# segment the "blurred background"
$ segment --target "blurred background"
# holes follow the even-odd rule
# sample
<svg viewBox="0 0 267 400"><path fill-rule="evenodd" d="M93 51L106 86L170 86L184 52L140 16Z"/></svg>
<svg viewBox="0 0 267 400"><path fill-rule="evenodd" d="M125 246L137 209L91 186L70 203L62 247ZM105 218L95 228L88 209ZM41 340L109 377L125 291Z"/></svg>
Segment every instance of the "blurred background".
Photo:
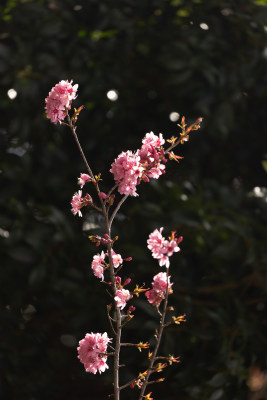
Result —
<svg viewBox="0 0 267 400"><path fill-rule="evenodd" d="M267 289L267 131L266 116L267 94L267 1L237 0L100 0L2 0L0 7L0 172L1 186L0 209L0 287L1 305L0 398L4 400L57 400L104 399L113 390L111 369L100 376L86 373L77 358L76 344L88 332L110 332L105 312L109 297L104 288L90 271L91 258L99 251L88 241L88 235L102 233L103 220L90 209L83 219L73 216L70 211L70 200L78 188L77 178L85 169L70 132L66 127L52 124L44 116L44 100L53 86L62 79L80 84L75 106L86 105L79 118L78 129L80 141L95 173L102 172L102 191L114 185L109 166L121 151L138 149L145 132L162 133L167 138L177 134L177 125L184 114L189 124L199 117L204 118L200 131L192 133L190 141L175 152L184 158L179 164L169 161L166 174L160 180L138 186L139 197L129 199L123 206L114 224L113 233L120 236L114 249L124 257L133 257L133 261L124 267L123 276L132 278L132 290L136 283L150 285L152 276L161 271L146 247L147 236L154 229L163 226L166 236L172 230L183 236L182 251L172 257L171 270L174 292L169 301L179 314L187 313L187 323L166 329L160 354L181 356L181 362L164 370L165 382L151 387L155 399L174 400L267 400L267 320L266 311ZM136 318L125 327L123 341L152 340L157 318L153 308L141 297L131 303L136 306ZM146 368L146 351L122 350L122 360L130 365L122 370L122 384ZM122 391L122 399L137 399L138 390Z"/></svg>

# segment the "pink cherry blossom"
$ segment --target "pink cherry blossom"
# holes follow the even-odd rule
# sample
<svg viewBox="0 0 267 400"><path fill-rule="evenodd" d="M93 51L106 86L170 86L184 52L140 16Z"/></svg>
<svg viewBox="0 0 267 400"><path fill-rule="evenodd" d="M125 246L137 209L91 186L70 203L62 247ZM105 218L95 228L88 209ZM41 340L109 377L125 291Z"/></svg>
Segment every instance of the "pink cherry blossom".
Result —
<svg viewBox="0 0 267 400"><path fill-rule="evenodd" d="M159 258L164 250L165 240L161 233L163 229L163 227L162 226L159 230L157 229L154 230L149 236L148 241L147 239L148 249L150 249L152 252L152 256L155 258Z"/></svg>
<svg viewBox="0 0 267 400"><path fill-rule="evenodd" d="M82 217L82 214L80 210L83 205L82 198L82 192L81 190L74 194L72 199L71 202L72 209L71 210L74 215L76 215L78 213L79 216Z"/></svg>
<svg viewBox="0 0 267 400"><path fill-rule="evenodd" d="M106 256L104 252L102 250L101 254L96 254L98 255L93 256L92 267L91 265L94 275L97 277L103 280L104 278L105 256Z"/></svg>
<svg viewBox="0 0 267 400"><path fill-rule="evenodd" d="M113 264L114 268L118 268L123 262L123 260L120 254L116 254L112 248L112 256Z"/></svg>
<svg viewBox="0 0 267 400"><path fill-rule="evenodd" d="M138 155L129 151L125 152L122 152L112 164L110 171L113 173L115 182L118 184L118 190L120 194L124 194L128 195L137 196L136 187L139 182L143 172L143 169L140 163L140 159Z"/></svg>
<svg viewBox="0 0 267 400"><path fill-rule="evenodd" d="M167 162L164 156L164 150L161 146L166 142L163 138L162 134L156 135L152 132L146 134L146 135L142 141L143 144L140 150L138 150L138 154L140 157L140 161L145 170L144 174L146 175L147 179L151 178L158 179L161 174L165 173L165 166L163 163Z"/></svg>
<svg viewBox="0 0 267 400"><path fill-rule="evenodd" d="M158 307L163 299L165 299L166 295L167 285L167 274L166 272L162 272L154 276L152 284L152 289L146 292L145 294L149 302L150 303L155 306ZM171 294L172 292L171 286L174 284L170 282L170 276L168 276L168 294Z"/></svg>
<svg viewBox="0 0 267 400"><path fill-rule="evenodd" d="M108 338L106 331L104 334L96 333L86 334L84 339L79 341L79 347L77 348L78 352L78 357L84 365L86 372L91 372L94 374L103 372L110 367L106 364L107 358L106 354L107 350L108 343L112 340Z"/></svg>
<svg viewBox="0 0 267 400"><path fill-rule="evenodd" d="M91 196L87 193L86 194L83 198L82 195L82 191L80 190L73 195L71 202L72 209L71 210L74 215L78 214L81 218L82 216L81 208L85 206L89 206L93 204L93 201Z"/></svg>
<svg viewBox="0 0 267 400"><path fill-rule="evenodd" d="M158 179L165 171L165 164L166 162L164 150L162 146L165 142L163 138L162 134L156 135L152 132L146 134L142 142L142 147L134 153L132 151L122 152L112 164L110 171L113 173L115 182L118 186L119 193L127 195L137 196L136 187L142 181L148 182L150 178Z"/></svg>
<svg viewBox="0 0 267 400"><path fill-rule="evenodd" d="M62 81L55 85L49 93L48 97L45 100L46 106L45 106L47 118L51 120L51 122L56 123L61 121L65 119L66 114L66 110L71 106L71 102L76 98L76 93L78 88L77 84L72 87L72 81L70 82L62 80Z"/></svg>
<svg viewBox="0 0 267 400"><path fill-rule="evenodd" d="M82 189L83 187L84 186L86 182L90 182L93 179L87 174L81 173L79 178L78 179L78 186L79 184Z"/></svg>
<svg viewBox="0 0 267 400"><path fill-rule="evenodd" d="M167 241L166 246L166 253L168 257L172 256L174 252L179 252L180 250L180 249L177 244L177 240L170 240L172 241Z"/></svg>
<svg viewBox="0 0 267 400"><path fill-rule="evenodd" d="M169 257L171 257L175 251L179 253L180 249L177 245L182 241L182 237L178 238L179 239L175 238L174 233L172 237L168 240L163 237L161 231L162 233L163 228L160 228L160 230L156 229L149 235L149 239L147 240L148 248L152 253L153 258L158 259L160 267L165 265L167 269L170 264Z"/></svg>
<svg viewBox="0 0 267 400"><path fill-rule="evenodd" d="M154 276L152 286L153 284L153 289L160 292L166 292L167 284L167 273L165 272L161 272ZM173 284L171 283L170 282L170 276L168 276L168 289L170 289Z"/></svg>
<svg viewBox="0 0 267 400"><path fill-rule="evenodd" d="M143 144L146 145L150 145L154 147L158 148L164 144L165 142L165 141L162 134L160 132L159 136L156 136L151 130L151 132L146 134L142 141Z"/></svg>
<svg viewBox="0 0 267 400"><path fill-rule="evenodd" d="M129 291L125 289L118 289L116 292L116 296L114 298L117 304L117 308L118 307L122 309L126 306L126 302L131 298L131 295Z"/></svg>

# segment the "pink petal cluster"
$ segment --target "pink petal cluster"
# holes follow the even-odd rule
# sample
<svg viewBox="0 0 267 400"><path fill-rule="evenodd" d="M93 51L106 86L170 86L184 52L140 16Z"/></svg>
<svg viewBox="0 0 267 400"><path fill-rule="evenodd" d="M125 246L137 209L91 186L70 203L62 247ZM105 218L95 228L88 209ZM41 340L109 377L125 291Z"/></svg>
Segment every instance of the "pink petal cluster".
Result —
<svg viewBox="0 0 267 400"><path fill-rule="evenodd" d="M93 272L95 276L103 280L104 279L104 275L105 265L106 264L105 259L108 255L108 253L104 253L102 250L101 254L96 254L98 255L93 256L92 267ZM112 256L113 264L114 268L118 268L123 262L123 260L120 254L115 253L113 249L112 250Z"/></svg>
<svg viewBox="0 0 267 400"><path fill-rule="evenodd" d="M164 266L165 264L166 268L168 268L170 264L169 257L173 255L174 252L179 252L180 248L178 247L178 243L182 242L182 237L178 238L173 238L169 240L167 240L163 237L161 233L163 229L161 226L160 230L156 229L149 235L149 239L147 241L148 247L151 251L154 258L159 260L159 264L160 266Z"/></svg>
<svg viewBox="0 0 267 400"><path fill-rule="evenodd" d="M138 152L139 158L140 156L140 161L145 170L146 177L151 178L158 179L161 174L165 173L165 165L161 162L166 162L164 155L164 150L162 146L165 142L161 133L157 136L152 132L151 132L146 134L146 135L142 141L143 144L141 148Z"/></svg>
<svg viewBox="0 0 267 400"><path fill-rule="evenodd" d="M74 215L78 214L81 218L82 216L81 209L83 206L87 206L92 204L93 202L92 197L87 193L83 198L82 195L82 191L80 190L74 194L72 198L71 203L72 208L71 210Z"/></svg>
<svg viewBox="0 0 267 400"><path fill-rule="evenodd" d="M166 160L164 156L164 150L162 146L165 142L162 135L157 136L152 132L146 134L146 135L142 142L142 147L134 153L132 151L122 152L112 164L110 171L113 173L116 184L118 184L118 189L119 193L128 195L137 196L136 187L142 180L149 181L149 178L153 178L158 179L160 175L164 173Z"/></svg>
<svg viewBox="0 0 267 400"><path fill-rule="evenodd" d="M120 254L116 254L112 248L112 256L113 264L114 268L118 268L123 262L123 260Z"/></svg>
<svg viewBox="0 0 267 400"><path fill-rule="evenodd" d="M46 106L45 106L47 118L51 120L51 122L56 123L61 121L65 119L66 113L66 108L68 109L70 107L71 103L76 97L76 93L78 88L78 84L72 86L72 81L70 82L62 80L62 81L55 85L49 93L48 97L45 100Z"/></svg>
<svg viewBox="0 0 267 400"><path fill-rule="evenodd" d="M104 354L106 353L108 344L111 340L108 337L106 332L102 334L96 333L86 334L85 338L79 341L79 347L77 348L78 352L78 357L84 365L86 372L91 372L94 374L103 372L110 367L106 364L107 358Z"/></svg>
<svg viewBox="0 0 267 400"><path fill-rule="evenodd" d="M131 295L129 291L125 289L121 288L123 289L118 289L116 292L116 297L115 295L114 299L116 302L118 307L122 309L126 306L127 301L131 298Z"/></svg>
<svg viewBox="0 0 267 400"><path fill-rule="evenodd" d="M167 274L166 272L162 272L154 276L152 284L152 289L146 292L145 294L149 302L150 303L155 306L158 307L163 299L165 299L167 287ZM170 282L170 276L168 276L168 293L171 294L172 292L171 286L174 284Z"/></svg>
<svg viewBox="0 0 267 400"><path fill-rule="evenodd" d="M80 210L81 209L83 205L82 196L82 192L81 190L74 194L72 199L71 202L72 209L71 210L74 215L76 215L78 213L79 216L82 217L82 214Z"/></svg>
<svg viewBox="0 0 267 400"><path fill-rule="evenodd" d="M104 278L105 260L105 254L102 250L101 254L96 254L98 255L93 256L92 267L93 272L95 276L103 280Z"/></svg>
<svg viewBox="0 0 267 400"><path fill-rule="evenodd" d="M90 182L93 179L87 174L81 173L79 178L78 179L78 186L79 184L82 189L83 187L84 186L86 182Z"/></svg>
<svg viewBox="0 0 267 400"><path fill-rule="evenodd" d="M136 187L139 182L143 172L143 169L140 163L140 159L138 155L129 151L125 152L122 152L114 162L112 163L110 171L113 173L116 184L118 184L118 190L120 194L125 194L135 196L139 195L136 192Z"/></svg>

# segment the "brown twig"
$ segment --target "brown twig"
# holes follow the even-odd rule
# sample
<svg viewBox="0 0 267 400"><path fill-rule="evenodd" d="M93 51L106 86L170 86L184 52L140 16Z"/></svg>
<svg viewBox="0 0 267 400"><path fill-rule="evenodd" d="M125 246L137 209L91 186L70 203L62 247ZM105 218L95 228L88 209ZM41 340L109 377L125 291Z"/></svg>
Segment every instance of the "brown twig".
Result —
<svg viewBox="0 0 267 400"><path fill-rule="evenodd" d="M161 317L159 330L155 332L156 342L156 344L151 356L149 366L147 372L138 400L142 400L143 397L147 386L149 382L149 378L150 376L153 371L154 362L155 362L158 350L161 340L162 334L164 329L166 313L167 312L168 296L168 286L169 270L167 267L166 271L167 279L167 283L165 297L163 306L162 317Z"/></svg>

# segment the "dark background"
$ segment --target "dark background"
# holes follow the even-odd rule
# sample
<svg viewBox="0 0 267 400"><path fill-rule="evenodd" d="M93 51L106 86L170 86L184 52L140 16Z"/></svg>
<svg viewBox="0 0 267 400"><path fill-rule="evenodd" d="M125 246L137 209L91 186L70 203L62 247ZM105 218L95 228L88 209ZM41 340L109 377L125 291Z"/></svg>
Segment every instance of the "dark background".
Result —
<svg viewBox="0 0 267 400"><path fill-rule="evenodd" d="M177 122L170 121L169 114L174 111L186 116L189 123L201 115L204 120L200 131L193 133L189 142L177 151L184 158L180 164L168 163L167 172L160 180L138 187L139 197L129 199L122 208L114 225L114 234L120 234L115 249L125 257L133 256L133 261L126 264L123 274L132 278L134 284L150 283L153 275L160 272L156 261L152 259L146 247L147 236L154 228L164 226L167 235L172 229L184 236L181 253L172 257L171 271L174 293L170 299L178 314L187 313L187 324L166 329L160 354L181 356L181 363L163 371L166 382L150 387L156 399L173 400L221 400L266 399L265 375L257 375L257 371L266 371L267 221L266 173L263 161L267 159L266 111L267 99L267 77L266 2L247 0L141 0L112 0L50 1L10 0L1 2L0 65L0 166L1 188L0 205L1 307L0 398L4 400L57 400L104 399L112 391L110 370L99 376L86 373L77 358L76 344L88 332L110 332L105 312L109 297L89 269L93 256L98 250L87 239L87 235L102 232L103 221L91 210L83 220L70 213L70 201L77 188L77 176L85 170L71 134L66 127L53 125L44 116L44 99L59 80L67 79L79 84L79 95L74 105L86 105L78 124L79 136L94 172L103 174L102 190L106 190L114 183L108 168L121 151L138 148L146 132L162 133L167 138L177 133ZM136 318L125 328L123 340L149 340L157 320L152 308L141 298L136 304ZM122 384L145 368L146 353L132 350L122 352L122 359L128 363L122 378ZM118 100L112 103L105 94L112 89L118 90ZM136 390L122 392L122 398L137 398ZM13 87L18 95L12 101L6 93Z"/></svg>

